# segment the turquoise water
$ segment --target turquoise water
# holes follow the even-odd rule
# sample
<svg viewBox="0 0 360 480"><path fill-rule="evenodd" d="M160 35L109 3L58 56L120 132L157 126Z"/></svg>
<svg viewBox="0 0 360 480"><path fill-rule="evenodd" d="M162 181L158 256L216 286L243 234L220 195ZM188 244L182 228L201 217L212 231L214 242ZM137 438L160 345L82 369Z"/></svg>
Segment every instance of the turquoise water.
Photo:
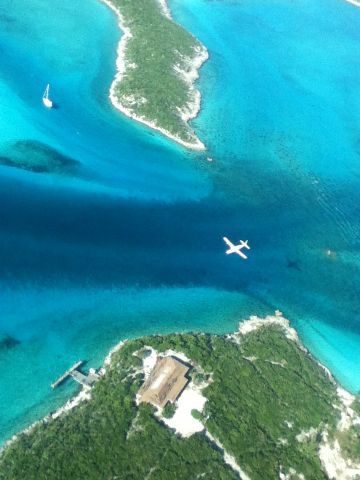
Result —
<svg viewBox="0 0 360 480"><path fill-rule="evenodd" d="M344 386L355 392L360 389L359 246L359 180L360 130L359 66L360 10L342 1L217 2L205 0L171 1L174 17L208 45L211 60L203 67L199 84L203 97L203 110L193 125L210 150L205 154L190 153L113 110L106 95L115 72L116 47L120 36L113 13L96 0L63 0L59 2L29 0L25 12L21 0L0 0L0 162L7 165L0 166L0 441L61 404L77 388L70 383L53 392L48 385L78 358L87 359L89 366L99 366L110 347L121 339L149 333L191 330L234 331L239 320L253 313L262 315L280 308L290 319L311 351L331 369ZM248 238L252 247L248 262L224 255L223 234L235 239ZM57 108L49 111L41 105L41 93L49 81ZM28 171L39 156L55 168L51 174ZM27 165L28 170L9 166L10 159Z"/></svg>

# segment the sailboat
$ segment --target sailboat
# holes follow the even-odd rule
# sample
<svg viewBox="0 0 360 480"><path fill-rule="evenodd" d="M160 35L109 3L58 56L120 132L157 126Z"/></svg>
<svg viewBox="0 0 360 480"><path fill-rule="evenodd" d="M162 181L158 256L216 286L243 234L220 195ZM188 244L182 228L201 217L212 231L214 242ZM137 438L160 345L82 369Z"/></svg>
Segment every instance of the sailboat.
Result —
<svg viewBox="0 0 360 480"><path fill-rule="evenodd" d="M53 103L51 99L49 97L49 90L50 86L48 83L47 85L42 98L43 103L47 108L51 108L53 107Z"/></svg>

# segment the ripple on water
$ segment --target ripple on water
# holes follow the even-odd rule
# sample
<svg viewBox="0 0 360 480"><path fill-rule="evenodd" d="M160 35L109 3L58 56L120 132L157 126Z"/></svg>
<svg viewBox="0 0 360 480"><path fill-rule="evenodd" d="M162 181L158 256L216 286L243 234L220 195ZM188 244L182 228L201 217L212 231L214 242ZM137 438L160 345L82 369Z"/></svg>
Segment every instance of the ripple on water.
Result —
<svg viewBox="0 0 360 480"><path fill-rule="evenodd" d="M353 391L359 390L359 212L357 119L360 108L358 64L360 13L348 4L323 0L294 2L216 2L184 0L171 4L176 19L197 35L210 50L210 61L204 66L199 85L203 95L203 111L193 124L210 149L205 156L189 153L113 111L106 95L113 76L119 34L115 17L103 4L90 0L85 10L80 0L64 0L56 5L44 0L34 0L25 12L21 0L3 0L0 9L0 44L5 47L0 68L0 155L23 168L0 167L0 307L0 380L1 440L63 402L76 387L70 383L53 393L48 384L78 358L88 359L90 366L100 364L108 349L120 339L147 333L187 330L232 331L239 320L253 313L264 315L279 307L297 327L307 346ZM247 262L224 255L223 234L233 239L248 238L252 248ZM43 87L49 81L58 109L47 112L40 103ZM66 170L67 176L44 173L49 166L57 171ZM42 174L28 171L37 163ZM48 18L44 12L62 9Z"/></svg>

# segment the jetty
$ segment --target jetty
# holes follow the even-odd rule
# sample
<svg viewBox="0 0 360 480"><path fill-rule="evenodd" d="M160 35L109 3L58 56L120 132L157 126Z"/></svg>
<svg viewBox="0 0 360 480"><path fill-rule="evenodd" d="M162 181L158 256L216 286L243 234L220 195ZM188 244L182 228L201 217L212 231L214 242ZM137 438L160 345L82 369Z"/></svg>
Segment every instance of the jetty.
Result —
<svg viewBox="0 0 360 480"><path fill-rule="evenodd" d="M96 372L91 369L88 375L86 375L76 369L75 368L70 374L74 380L78 382L80 384L85 387L91 387L96 381L99 377L99 376Z"/></svg>
<svg viewBox="0 0 360 480"><path fill-rule="evenodd" d="M84 387L90 387L99 379L99 375L94 368L90 368L89 372L87 375L78 370L84 363L84 361L80 360L71 367L62 375L54 382L50 385L54 389L60 385L64 381L69 377L72 377L73 379Z"/></svg>
<svg viewBox="0 0 360 480"><path fill-rule="evenodd" d="M77 362L71 367L61 376L54 382L50 386L54 389L57 387L77 369L84 363L82 360L80 360Z"/></svg>

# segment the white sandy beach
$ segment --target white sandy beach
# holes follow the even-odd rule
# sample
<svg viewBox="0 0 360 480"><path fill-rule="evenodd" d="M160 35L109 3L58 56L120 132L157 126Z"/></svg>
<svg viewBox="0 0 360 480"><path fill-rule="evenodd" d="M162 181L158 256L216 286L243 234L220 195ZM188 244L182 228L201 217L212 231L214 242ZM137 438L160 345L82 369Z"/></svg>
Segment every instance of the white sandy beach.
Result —
<svg viewBox="0 0 360 480"><path fill-rule="evenodd" d="M285 318L279 310L276 310L275 315L269 315L264 318L261 318L257 316L250 316L250 320L241 321L239 324L239 328L237 332L231 336L234 338L239 340L239 335L241 336L256 330L263 326L270 325L277 325L281 327L284 331L285 335L288 339L296 342L305 352L306 350L303 346L300 341L297 333L295 329L290 326L290 322Z"/></svg>
<svg viewBox="0 0 360 480"><path fill-rule="evenodd" d="M125 22L120 10L116 8L110 0L100 0L104 3L116 13L119 21L119 26L123 33L118 46L116 63L117 71L115 78L110 88L109 97L114 107L127 116L147 126L160 132L164 135L187 148L195 150L206 150L205 145L194 135L194 142L187 142L161 127L157 126L154 122L139 116L123 105L116 95L116 87L126 73L127 68L134 68L134 65L129 65L126 61L126 49L128 41L132 36L130 29L125 26ZM192 100L180 113L181 118L186 122L196 117L200 110L201 96L199 91L194 87L194 83L198 76L198 70L201 66L209 57L207 50L204 48L198 50L195 58L189 65L189 71L185 72L179 68L176 70L184 79L189 87ZM164 15L171 19L171 13L165 0L158 0Z"/></svg>
<svg viewBox="0 0 360 480"><path fill-rule="evenodd" d="M111 357L112 359L113 354L120 350L125 344L127 340L122 340L112 348L106 357L103 364L103 369L106 369L106 367L110 366L111 362Z"/></svg>
<svg viewBox="0 0 360 480"><path fill-rule="evenodd" d="M158 0L159 3L163 12L163 13L167 18L172 19L171 13L166 0Z"/></svg>
<svg viewBox="0 0 360 480"><path fill-rule="evenodd" d="M353 5L354 5L358 7L360 7L360 1L358 0L346 0L347 2L352 4Z"/></svg>

